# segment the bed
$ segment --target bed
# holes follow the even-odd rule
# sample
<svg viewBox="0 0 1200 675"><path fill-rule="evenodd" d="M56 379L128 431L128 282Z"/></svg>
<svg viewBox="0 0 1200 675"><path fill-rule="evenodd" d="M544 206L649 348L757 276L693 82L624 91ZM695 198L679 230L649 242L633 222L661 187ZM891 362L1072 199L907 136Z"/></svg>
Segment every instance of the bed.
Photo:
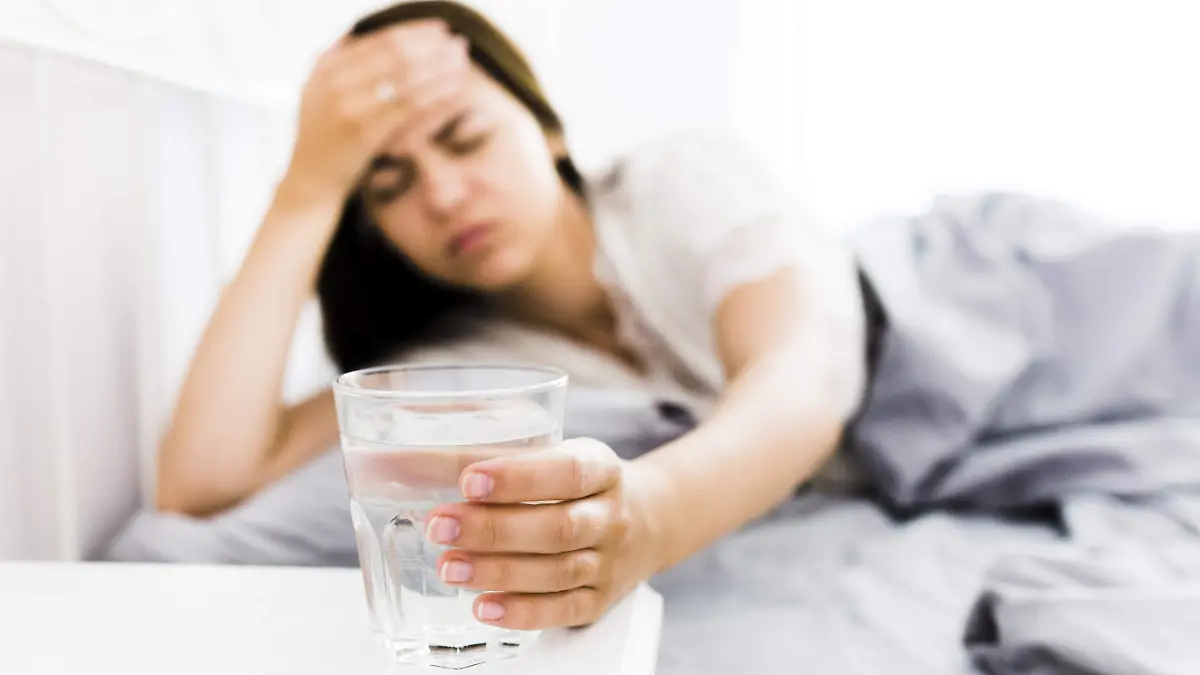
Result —
<svg viewBox="0 0 1200 675"><path fill-rule="evenodd" d="M926 214L878 223L851 236L860 262L877 289L889 323L869 400L840 459L861 478L852 489L805 488L778 510L651 581L667 601L659 671L664 675L796 673L842 675L1193 675L1200 672L1200 422L1200 234L1115 227L1063 204L1016 194L941 198ZM139 515L107 550L108 559L353 566L356 560L339 454L333 450L234 510L208 521L148 513ZM695 423L674 404L637 391L593 385L585 376L569 395L566 434L598 437L629 458L687 431ZM544 358L554 350L531 342L524 354Z"/></svg>

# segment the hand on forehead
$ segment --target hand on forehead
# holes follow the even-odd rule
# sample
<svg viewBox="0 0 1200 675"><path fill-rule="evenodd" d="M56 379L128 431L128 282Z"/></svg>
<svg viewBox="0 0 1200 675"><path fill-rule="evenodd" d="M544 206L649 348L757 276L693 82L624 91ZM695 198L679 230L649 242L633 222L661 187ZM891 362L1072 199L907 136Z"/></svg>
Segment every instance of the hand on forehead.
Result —
<svg viewBox="0 0 1200 675"><path fill-rule="evenodd" d="M395 133L386 140L381 149L386 154L399 156L411 154L429 145L444 144L453 138L456 128L462 125L472 115L478 114L480 106L485 104L491 94L488 90L492 80L477 66L472 64L462 78L445 84L442 89L443 95L427 108L415 114L411 121L397 128Z"/></svg>

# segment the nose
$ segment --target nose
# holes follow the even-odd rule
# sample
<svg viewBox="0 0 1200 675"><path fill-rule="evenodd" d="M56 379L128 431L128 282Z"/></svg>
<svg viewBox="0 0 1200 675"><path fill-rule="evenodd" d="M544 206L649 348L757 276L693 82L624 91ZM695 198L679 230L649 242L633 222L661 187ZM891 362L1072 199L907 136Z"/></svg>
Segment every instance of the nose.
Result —
<svg viewBox="0 0 1200 675"><path fill-rule="evenodd" d="M423 200L435 220L445 220L451 218L466 199L468 192L467 181L462 168L447 160L442 159L427 163L422 169L421 184Z"/></svg>

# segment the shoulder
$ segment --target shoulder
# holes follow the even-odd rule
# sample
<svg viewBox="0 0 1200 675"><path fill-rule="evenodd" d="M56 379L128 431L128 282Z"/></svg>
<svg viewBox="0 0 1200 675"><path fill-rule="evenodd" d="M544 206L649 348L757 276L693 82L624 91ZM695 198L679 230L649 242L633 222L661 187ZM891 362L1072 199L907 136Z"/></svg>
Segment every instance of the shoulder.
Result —
<svg viewBox="0 0 1200 675"><path fill-rule="evenodd" d="M738 230L790 221L786 193L763 156L734 134L712 131L689 131L662 136L636 146L613 163L592 185L594 203L603 211L620 215L609 220L610 236L624 240L628 246L647 255L674 257L678 261L709 256Z"/></svg>
<svg viewBox="0 0 1200 675"><path fill-rule="evenodd" d="M612 163L597 182L599 191L619 197L631 204L651 207L661 210L681 208L710 213L713 207L718 207L723 215L731 216L744 209L768 206L763 202L777 202L782 194L777 177L772 174L765 159L747 143L732 133L694 130L661 136L639 144Z"/></svg>

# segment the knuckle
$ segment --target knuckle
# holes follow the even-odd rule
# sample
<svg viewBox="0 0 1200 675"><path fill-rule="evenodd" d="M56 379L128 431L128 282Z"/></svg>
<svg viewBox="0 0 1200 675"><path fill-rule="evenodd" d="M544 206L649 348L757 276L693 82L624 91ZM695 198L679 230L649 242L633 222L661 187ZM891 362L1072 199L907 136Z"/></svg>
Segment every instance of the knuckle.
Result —
<svg viewBox="0 0 1200 675"><path fill-rule="evenodd" d="M539 613L535 603L529 597L515 596L509 596L505 603L505 622L506 626L517 629L535 629L540 627L537 615Z"/></svg>
<svg viewBox="0 0 1200 675"><path fill-rule="evenodd" d="M578 585L579 567L574 555L567 555L556 567L556 574L554 575L553 590L558 591L574 588Z"/></svg>
<svg viewBox="0 0 1200 675"><path fill-rule="evenodd" d="M486 550L494 550L502 544L503 538L501 519L492 517L485 516L480 519L479 534L479 545Z"/></svg>
<svg viewBox="0 0 1200 675"><path fill-rule="evenodd" d="M585 457L578 453L571 455L569 464L570 476L570 483L573 489L581 493L585 492L587 488L588 474L589 469L587 465L588 463Z"/></svg>
<svg viewBox="0 0 1200 675"><path fill-rule="evenodd" d="M595 439L590 439L589 446L598 460L606 462L617 459L616 453L607 445Z"/></svg>
<svg viewBox="0 0 1200 675"><path fill-rule="evenodd" d="M413 36L402 33L396 33L388 43L388 50L393 62L399 61L402 64L407 64L414 61L419 50Z"/></svg>
<svg viewBox="0 0 1200 675"><path fill-rule="evenodd" d="M577 589L566 594L564 598L567 624L575 626L591 623L597 618L599 605L597 592L591 589Z"/></svg>
<svg viewBox="0 0 1200 675"><path fill-rule="evenodd" d="M614 541L622 545L628 541L629 537L629 533L632 527L631 520L628 516L622 515L611 520L609 532L609 537Z"/></svg>
<svg viewBox="0 0 1200 675"><path fill-rule="evenodd" d="M608 529L608 533L611 537L615 537L619 541L623 541L633 525L634 516L628 507L610 502L608 506L609 514L607 521Z"/></svg>
<svg viewBox="0 0 1200 675"><path fill-rule="evenodd" d="M613 508L610 500L605 498L593 498L577 504L576 524L578 531L577 535L590 545L599 543L606 539L613 522Z"/></svg>
<svg viewBox="0 0 1200 675"><path fill-rule="evenodd" d="M593 582L599 576L600 556L595 550L584 550L569 556L563 568L562 588L574 588L586 585Z"/></svg>
<svg viewBox="0 0 1200 675"><path fill-rule="evenodd" d="M353 89L353 79L350 74L343 68L336 68L330 67L323 75L321 79L323 83L328 90L337 94L345 94Z"/></svg>
<svg viewBox="0 0 1200 675"><path fill-rule="evenodd" d="M591 439L584 439L578 451L572 455L572 477L573 483L582 493L589 494L597 491L610 480L612 472L617 470L619 458L609 446L601 442Z"/></svg>
<svg viewBox="0 0 1200 675"><path fill-rule="evenodd" d="M358 118L356 109L351 102L345 99L340 99L335 103L334 112L338 120L345 126L352 126L356 124Z"/></svg>
<svg viewBox="0 0 1200 675"><path fill-rule="evenodd" d="M561 547L560 550L568 546L575 541L578 536L580 528L580 515L578 508L567 507L559 510L559 514L556 520L555 531L555 544Z"/></svg>
<svg viewBox="0 0 1200 675"><path fill-rule="evenodd" d="M576 587L577 585L575 581L576 571L574 564L569 556L563 561L555 567L555 571L552 577L552 591L560 591Z"/></svg>
<svg viewBox="0 0 1200 675"><path fill-rule="evenodd" d="M380 53L375 55L367 66L371 73L392 77L400 75L403 71L399 66L403 66L403 59L393 50L385 50Z"/></svg>
<svg viewBox="0 0 1200 675"><path fill-rule="evenodd" d="M332 110L336 120L345 127L352 129L356 128L361 124L362 118L360 107L358 103L352 96L342 94L336 96L332 104Z"/></svg>

